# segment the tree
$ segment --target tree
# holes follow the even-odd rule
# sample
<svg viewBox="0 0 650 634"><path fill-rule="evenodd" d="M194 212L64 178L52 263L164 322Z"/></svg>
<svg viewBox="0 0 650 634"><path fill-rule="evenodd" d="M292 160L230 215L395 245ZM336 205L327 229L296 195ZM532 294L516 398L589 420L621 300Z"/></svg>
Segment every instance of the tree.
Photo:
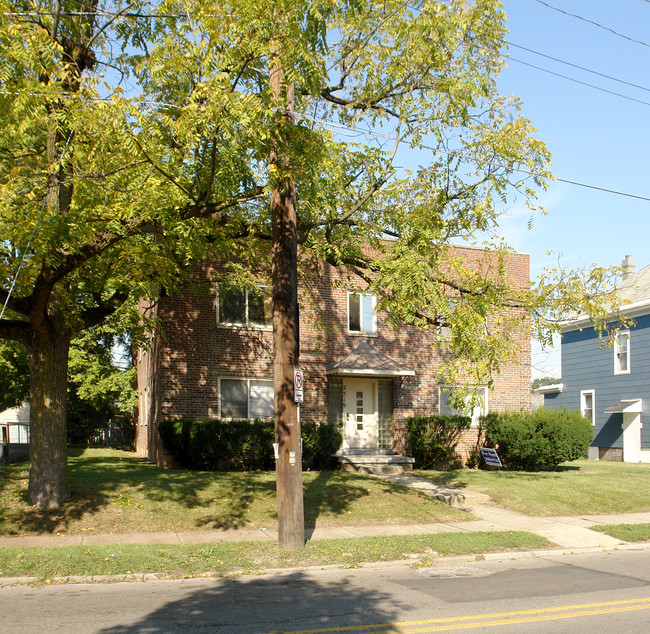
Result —
<svg viewBox="0 0 650 634"><path fill-rule="evenodd" d="M291 385L296 316L295 282L298 268L305 275L310 262L322 260L344 266L367 282L397 326L405 321L435 330L453 353L445 372L452 383L460 376L474 383L484 383L516 349L511 334L531 314L541 332L557 329L557 318L570 309L595 308L592 286L573 276L574 289L557 304L547 282L543 292L512 288L502 261L508 247L496 236L501 203L517 195L535 207L535 192L549 177L549 155L528 121L517 114L518 102L498 95L496 82L502 62L504 16L496 0L405 3L397 0L381 2L276 0L190 3L171 0L160 5L161 18L152 24L155 43L135 71L151 110L140 112L132 136L140 154L171 188L169 198L201 217L208 208L216 222L211 238L213 245L228 246L234 272L245 280L261 270L271 271L274 298L275 416L280 453L278 464L278 509L282 544L283 520L302 507L299 491L283 510L281 492L297 489L288 461L299 436ZM450 245L455 241L475 243L482 238L486 253L482 261L471 265L458 259ZM226 183L234 184L242 203L220 208L218 191ZM419 166L413 174L395 165L409 153L415 153ZM304 540L297 522L285 545L292 547ZM607 274L601 271L588 281L599 284ZM497 317L486 330L486 316Z"/></svg>
<svg viewBox="0 0 650 634"><path fill-rule="evenodd" d="M0 411L17 405L28 399L28 363L26 351L23 346L11 341L0 341Z"/></svg>
<svg viewBox="0 0 650 634"><path fill-rule="evenodd" d="M548 385L554 385L560 383L561 379L554 377L537 377L532 381L531 388L532 390L536 390L540 387Z"/></svg>
<svg viewBox="0 0 650 634"><path fill-rule="evenodd" d="M135 386L135 369L131 362L130 347L125 339L106 327L91 329L82 333L71 342L69 362L68 399L68 441L73 443L82 442L86 443L101 430L106 430L111 422L117 420L122 421L121 427L132 431L133 413L137 404L137 392Z"/></svg>
<svg viewBox="0 0 650 634"><path fill-rule="evenodd" d="M115 15L100 12L100 2L16 2L1 2L0 35L2 58L0 113L3 135L0 151L0 203L3 211L0 217L0 297L4 318L0 323L0 337L21 343L28 350L31 412L29 492L31 502L43 508L56 508L68 498L66 459L66 422L69 343L76 334L111 317L138 317L127 298L150 291L147 273L152 267L164 276L165 267L157 265L158 255L166 250L147 236L161 229L130 200L145 176L121 142L120 121L110 97L118 88L99 84L100 72L110 64L108 34L120 34ZM134 41L124 32L123 45Z"/></svg>
<svg viewBox="0 0 650 634"><path fill-rule="evenodd" d="M258 270L272 271L276 315L289 329L275 328L276 348L284 353L295 337L295 294L290 291L297 270L318 259L342 266L366 280L394 321L447 330L444 337L453 355L445 372L476 379L497 371L501 361L513 353L512 326L531 314L542 334L554 329L556 318L568 309L603 307L592 291L608 273L566 285L566 280L531 290L512 288L501 261L508 248L497 234L501 203L518 196L535 206L535 190L549 178L549 155L528 121L517 113L518 102L498 96L496 83L501 63L505 19L497 0L419 2L344 0L241 0L226 2L171 0L154 3L0 0L2 57L0 112L3 140L0 150L1 216L0 298L11 317L0 322L0 337L22 342L29 350L33 421L29 498L38 506L55 507L68 497L65 464L65 380L69 343L74 334L116 316L135 324L132 298L172 288L192 262L208 256L233 261L233 274L245 278ZM285 359L276 388L276 422L285 460L294 449L285 435L292 425L290 355L275 354ZM487 249L483 261L469 266L454 256L453 242L481 243ZM396 165L413 155L419 167L411 172ZM500 316L494 328L485 328L488 313ZM137 87L127 92L120 84L127 76ZM295 191L295 216L283 214L293 205Z"/></svg>

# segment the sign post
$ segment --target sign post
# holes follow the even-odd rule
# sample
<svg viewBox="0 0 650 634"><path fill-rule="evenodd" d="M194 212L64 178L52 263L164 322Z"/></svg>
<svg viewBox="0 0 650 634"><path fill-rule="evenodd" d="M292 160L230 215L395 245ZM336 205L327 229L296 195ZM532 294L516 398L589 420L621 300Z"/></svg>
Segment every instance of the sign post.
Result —
<svg viewBox="0 0 650 634"><path fill-rule="evenodd" d="M303 371L295 369L294 372L294 399L296 403L302 403L304 399L304 388L303 390L304 382Z"/></svg>

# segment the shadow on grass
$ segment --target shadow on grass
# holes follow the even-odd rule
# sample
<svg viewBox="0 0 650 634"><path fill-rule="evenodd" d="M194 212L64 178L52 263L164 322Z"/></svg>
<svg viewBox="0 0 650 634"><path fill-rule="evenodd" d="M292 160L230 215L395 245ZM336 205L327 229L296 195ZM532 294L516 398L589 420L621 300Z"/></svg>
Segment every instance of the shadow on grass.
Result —
<svg viewBox="0 0 650 634"><path fill-rule="evenodd" d="M341 475L337 472L322 471L304 485L304 514L306 527L314 527L318 516L324 513L335 515L341 515L346 513L352 503L364 497L369 495L368 490L361 485L350 484L341 479Z"/></svg>
<svg viewBox="0 0 650 634"><path fill-rule="evenodd" d="M170 469L162 469L135 455L95 455L88 451L74 449L69 452L68 469L71 499L59 510L41 510L30 505L27 496L27 465L15 466L0 471L0 485L3 499L8 501L0 513L0 534L67 533L73 524L90 515L96 514L109 505L117 506L130 504L130 496L137 492L159 506L169 502L176 515L206 505L204 493L218 481L219 512L197 519L197 527L234 528L247 524L247 511L252 501L262 495L271 495L276 487L273 481L266 481L257 474L231 473L209 473Z"/></svg>
<svg viewBox="0 0 650 634"><path fill-rule="evenodd" d="M60 510L46 511L30 506L27 497L27 465L13 465L0 471L0 492L4 501L0 512L0 534L46 534L78 532L97 514L93 530L102 529L97 523L104 521L103 512L108 509L107 521L116 522L106 528L116 532L134 530L165 530L186 528L226 530L262 523L270 527L277 523L275 496L276 483L274 473L200 472L177 469L162 469L131 453L75 449L70 451L68 465L71 493L71 500ZM305 526L314 527L319 517L345 517L358 501L371 495L371 491L387 494L403 492L403 487L389 482L373 480L372 487L358 475L324 471L304 474ZM154 528L148 518L155 514L166 519ZM120 526L120 506L129 515Z"/></svg>

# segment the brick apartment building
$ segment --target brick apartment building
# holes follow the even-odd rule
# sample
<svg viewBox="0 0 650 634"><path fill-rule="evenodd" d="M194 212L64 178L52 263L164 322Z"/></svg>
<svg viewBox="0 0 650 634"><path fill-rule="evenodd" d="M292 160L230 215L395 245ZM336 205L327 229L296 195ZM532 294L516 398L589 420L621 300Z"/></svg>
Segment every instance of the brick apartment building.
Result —
<svg viewBox="0 0 650 634"><path fill-rule="evenodd" d="M415 414L450 413L446 402L450 388L439 384L436 374L449 353L444 346L435 346L432 332L403 324L397 329L386 323L386 315L376 311L376 299L364 292L365 284L346 271L321 263L316 274L300 283L300 367L304 374L304 402L300 408L300 420L342 424L344 455L391 456L394 462L409 452L404 442L404 419ZM142 312L157 315L159 326L150 336L150 344L136 354L139 405L135 444L138 453L160 464L166 463L157 432L157 423L166 418L264 418L273 416L272 334L268 301L264 301L264 288L241 289L225 286L223 269L206 263L195 274L206 289L141 301ZM518 358L505 365L490 387L476 386L483 400L483 411L530 408L530 336L528 319L523 313L517 337L520 347ZM506 257L507 276L521 289L529 286L529 255L513 253ZM477 262L484 252L470 248L455 249L467 263ZM460 451L465 454L476 445L476 429L472 429L461 441Z"/></svg>

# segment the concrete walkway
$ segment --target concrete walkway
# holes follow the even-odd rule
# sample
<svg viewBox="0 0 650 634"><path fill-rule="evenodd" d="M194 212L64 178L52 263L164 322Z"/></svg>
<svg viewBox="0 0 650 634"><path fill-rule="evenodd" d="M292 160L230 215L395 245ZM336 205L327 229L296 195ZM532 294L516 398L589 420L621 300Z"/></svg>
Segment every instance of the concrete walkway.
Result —
<svg viewBox="0 0 650 634"><path fill-rule="evenodd" d="M447 532L526 531L540 535L562 548L575 550L582 548L612 548L626 543L590 529L590 525L650 523L650 512L607 515L584 515L576 517L532 517L491 505L488 495L437 484L411 474L394 475L376 476L383 479L410 487L457 507L471 515L467 521L426 524L388 524L347 527L318 527L306 530L307 539L313 540L388 535L431 534ZM0 547L87 545L145 544L182 544L220 542L277 541L277 529L244 529L204 530L177 532L64 535L51 535L0 537Z"/></svg>

